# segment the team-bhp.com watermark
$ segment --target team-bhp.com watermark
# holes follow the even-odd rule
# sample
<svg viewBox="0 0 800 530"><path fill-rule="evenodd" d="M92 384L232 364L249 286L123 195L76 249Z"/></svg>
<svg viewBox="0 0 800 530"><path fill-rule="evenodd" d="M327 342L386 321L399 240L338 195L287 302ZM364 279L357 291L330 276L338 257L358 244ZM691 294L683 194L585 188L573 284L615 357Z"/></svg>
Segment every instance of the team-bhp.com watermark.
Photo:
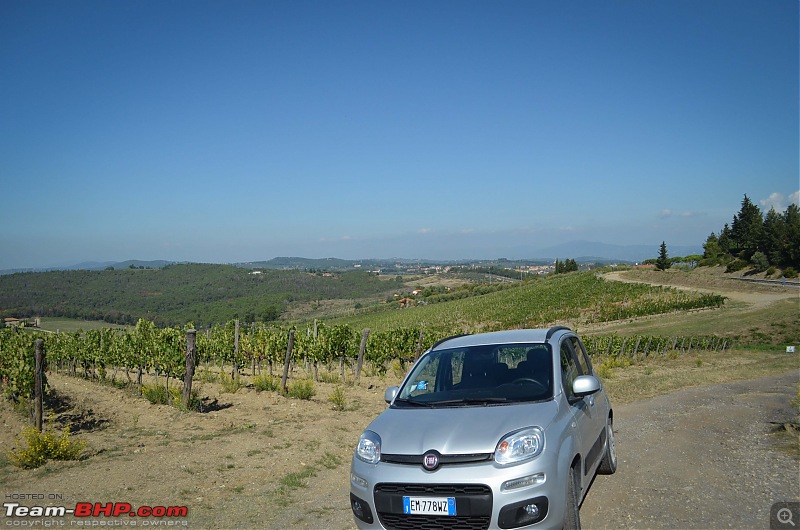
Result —
<svg viewBox="0 0 800 530"><path fill-rule="evenodd" d="M47 506L38 505L35 501L53 500L62 500L59 495L29 494L7 494L3 504L4 526L21 528L40 527L115 527L132 526L155 527L188 527L188 506L134 506L127 502L78 502L73 508L58 504Z"/></svg>

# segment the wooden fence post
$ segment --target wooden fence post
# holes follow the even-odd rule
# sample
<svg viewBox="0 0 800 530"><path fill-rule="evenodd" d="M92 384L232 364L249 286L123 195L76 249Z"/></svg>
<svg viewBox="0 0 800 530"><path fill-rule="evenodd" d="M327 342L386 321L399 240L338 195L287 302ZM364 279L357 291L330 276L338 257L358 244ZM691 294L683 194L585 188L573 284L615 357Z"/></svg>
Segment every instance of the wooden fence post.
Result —
<svg viewBox="0 0 800 530"><path fill-rule="evenodd" d="M184 383L182 397L183 406L188 410L191 401L192 383L195 370L196 358L196 329L191 329L186 331L186 347L185 366Z"/></svg>
<svg viewBox="0 0 800 530"><path fill-rule="evenodd" d="M421 354L423 346L423 342L424 332L420 331L419 339L418 342L415 354L414 361L415 362L418 360Z"/></svg>
<svg viewBox="0 0 800 530"><path fill-rule="evenodd" d="M318 363L317 356L316 354L313 363L313 368L314 380L318 382L319 381L318 370ZM317 318L314 321L313 333L313 337L315 344L318 337L319 331Z"/></svg>
<svg viewBox="0 0 800 530"><path fill-rule="evenodd" d="M289 333L287 349L285 357L284 367L282 379L282 388L284 393L288 393L287 381L288 377L288 373L291 361L295 330L293 328Z"/></svg>
<svg viewBox="0 0 800 530"><path fill-rule="evenodd" d="M355 376L355 384L357 385L359 381L361 369L362 369L364 355L367 343L368 338L370 331L368 327L363 330L362 337L361 344L360 344L358 357Z"/></svg>
<svg viewBox="0 0 800 530"><path fill-rule="evenodd" d="M638 339L636 343L632 357L632 359L635 363L637 356L639 347L642 339L640 338L642 337L638 337Z"/></svg>
<svg viewBox="0 0 800 530"><path fill-rule="evenodd" d="M238 362L239 356L240 324L238 319L236 319L235 322L234 350L233 369L231 376L233 380L238 380L239 374L239 369Z"/></svg>
<svg viewBox="0 0 800 530"><path fill-rule="evenodd" d="M34 421L36 429L40 432L42 431L43 405L43 379L44 353L44 344L42 339L35 340L35 369L34 386L35 408L35 414Z"/></svg>

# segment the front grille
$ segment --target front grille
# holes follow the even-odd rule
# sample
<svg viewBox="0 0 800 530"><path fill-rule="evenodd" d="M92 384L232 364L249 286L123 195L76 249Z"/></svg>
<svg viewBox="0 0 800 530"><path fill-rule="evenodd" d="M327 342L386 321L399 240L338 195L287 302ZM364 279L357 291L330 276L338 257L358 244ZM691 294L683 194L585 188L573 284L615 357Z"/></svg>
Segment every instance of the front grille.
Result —
<svg viewBox="0 0 800 530"><path fill-rule="evenodd" d="M475 454L451 455L439 455L439 466L465 464L489 461L493 458L493 453L477 453ZM424 455L383 454L381 455L381 461L389 463L415 465L423 465Z"/></svg>
<svg viewBox="0 0 800 530"><path fill-rule="evenodd" d="M382 525L388 529L408 530L415 529L456 529L477 530L489 528L492 510L492 491L488 486L480 484L430 484L408 483L378 483L374 489L375 509ZM456 503L456 516L408 515L403 513L403 496L455 497Z"/></svg>
<svg viewBox="0 0 800 530"><path fill-rule="evenodd" d="M453 517L443 516L406 515L402 514L387 514L378 512L381 523L386 529L409 530L485 530L489 528L490 522L490 516L480 517L467 517L457 516Z"/></svg>
<svg viewBox="0 0 800 530"><path fill-rule="evenodd" d="M380 483L375 486L375 494L384 493L382 494L419 495L443 496L476 495L486 495L491 496L491 489L487 486L479 484L421 484L415 483L411 484L393 483Z"/></svg>

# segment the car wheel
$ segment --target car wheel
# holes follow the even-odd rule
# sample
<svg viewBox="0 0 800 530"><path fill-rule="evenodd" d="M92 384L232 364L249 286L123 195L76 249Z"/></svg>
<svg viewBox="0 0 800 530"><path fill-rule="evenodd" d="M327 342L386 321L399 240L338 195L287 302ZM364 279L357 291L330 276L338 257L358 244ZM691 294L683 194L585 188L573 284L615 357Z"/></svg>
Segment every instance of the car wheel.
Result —
<svg viewBox="0 0 800 530"><path fill-rule="evenodd" d="M570 469L568 477L568 483L564 522L563 530L580 530L579 495L577 481L579 478L579 474L576 470L577 464Z"/></svg>
<svg viewBox="0 0 800 530"><path fill-rule="evenodd" d="M615 447L613 427L613 421L610 415L607 420L606 431L606 448L602 459L598 469L598 473L608 475L615 473L617 466L617 457Z"/></svg>

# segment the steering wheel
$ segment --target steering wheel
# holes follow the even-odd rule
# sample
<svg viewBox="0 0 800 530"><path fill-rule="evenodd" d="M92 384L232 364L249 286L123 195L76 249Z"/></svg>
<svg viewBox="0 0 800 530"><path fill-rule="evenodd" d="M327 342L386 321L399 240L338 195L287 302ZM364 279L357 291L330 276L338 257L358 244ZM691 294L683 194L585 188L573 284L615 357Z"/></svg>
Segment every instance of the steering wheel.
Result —
<svg viewBox="0 0 800 530"><path fill-rule="evenodd" d="M527 377L523 377L512 380L512 384L533 384L538 386L542 390L539 390L543 392L547 390L547 387L539 381L535 379Z"/></svg>

